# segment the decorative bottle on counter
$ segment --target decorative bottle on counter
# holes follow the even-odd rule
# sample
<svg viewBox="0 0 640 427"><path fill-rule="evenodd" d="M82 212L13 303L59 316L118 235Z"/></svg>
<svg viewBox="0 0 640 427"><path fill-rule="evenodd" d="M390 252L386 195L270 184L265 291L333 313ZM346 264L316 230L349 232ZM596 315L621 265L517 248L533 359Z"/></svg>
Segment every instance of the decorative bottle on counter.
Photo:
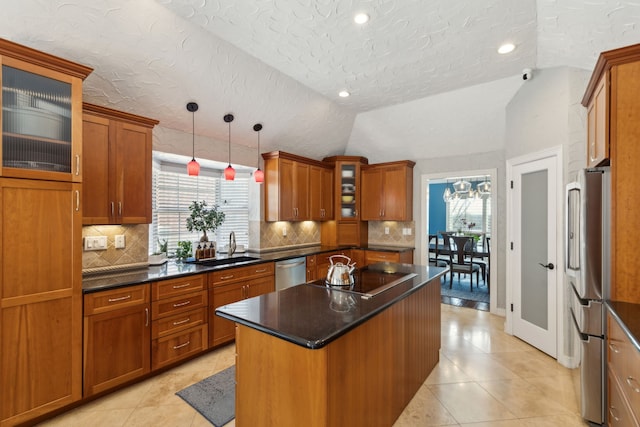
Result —
<svg viewBox="0 0 640 427"><path fill-rule="evenodd" d="M207 258L204 256L204 252L200 243L199 243L195 252L195 257L196 261L197 261L203 258Z"/></svg>

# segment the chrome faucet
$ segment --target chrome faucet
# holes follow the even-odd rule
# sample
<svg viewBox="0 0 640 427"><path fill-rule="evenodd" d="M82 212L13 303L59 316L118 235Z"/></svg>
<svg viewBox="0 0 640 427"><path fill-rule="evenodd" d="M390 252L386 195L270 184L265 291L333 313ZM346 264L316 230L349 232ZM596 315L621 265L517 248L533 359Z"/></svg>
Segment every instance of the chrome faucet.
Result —
<svg viewBox="0 0 640 427"><path fill-rule="evenodd" d="M237 245L236 244L236 240L234 231L233 230L230 234L229 239L229 245L228 256L230 257L235 253Z"/></svg>

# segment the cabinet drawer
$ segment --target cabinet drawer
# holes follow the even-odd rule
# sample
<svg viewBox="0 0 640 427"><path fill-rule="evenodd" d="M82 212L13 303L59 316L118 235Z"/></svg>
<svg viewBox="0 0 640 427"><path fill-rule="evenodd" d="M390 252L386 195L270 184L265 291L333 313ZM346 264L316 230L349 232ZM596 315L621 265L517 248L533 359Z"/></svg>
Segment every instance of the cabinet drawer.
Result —
<svg viewBox="0 0 640 427"><path fill-rule="evenodd" d="M635 427L639 425L632 412L632 410L625 398L622 389L625 385L619 383L615 374L609 368L608 389L608 400L606 410L607 411L608 423L609 427Z"/></svg>
<svg viewBox="0 0 640 427"><path fill-rule="evenodd" d="M203 273L198 275L194 275L156 282L152 286L152 299L154 301L168 297L183 295L188 292L200 291L205 289L205 282Z"/></svg>
<svg viewBox="0 0 640 427"><path fill-rule="evenodd" d="M631 342L620 326L613 317L609 316L608 321L609 336L607 342L608 362L613 373L618 378L622 392L626 395L629 403L632 408L640 408L640 357L640 353ZM640 409L635 412L635 416L640 416Z"/></svg>
<svg viewBox="0 0 640 427"><path fill-rule="evenodd" d="M180 360L197 354L205 350L207 345L208 339L207 325L202 325L183 332L169 335L152 341L152 369L157 369L171 364Z"/></svg>
<svg viewBox="0 0 640 427"><path fill-rule="evenodd" d="M208 293L207 290L188 294L152 302L152 320L157 320L161 317L183 313L197 308L206 307L208 302L207 297Z"/></svg>
<svg viewBox="0 0 640 427"><path fill-rule="evenodd" d="M231 268L219 271L216 271L209 274L209 287L232 282L237 280L263 276L274 275L274 262L264 263L243 267Z"/></svg>
<svg viewBox="0 0 640 427"><path fill-rule="evenodd" d="M206 307L174 315L166 316L152 322L152 338L154 339L165 336L207 323L207 309Z"/></svg>
<svg viewBox="0 0 640 427"><path fill-rule="evenodd" d="M378 251L374 251L366 250L365 253L365 261L366 265L371 264L378 262L399 262L400 258L399 253L395 252Z"/></svg>
<svg viewBox="0 0 640 427"><path fill-rule="evenodd" d="M103 291L84 295L84 315L91 315L149 302L149 286L145 284Z"/></svg>

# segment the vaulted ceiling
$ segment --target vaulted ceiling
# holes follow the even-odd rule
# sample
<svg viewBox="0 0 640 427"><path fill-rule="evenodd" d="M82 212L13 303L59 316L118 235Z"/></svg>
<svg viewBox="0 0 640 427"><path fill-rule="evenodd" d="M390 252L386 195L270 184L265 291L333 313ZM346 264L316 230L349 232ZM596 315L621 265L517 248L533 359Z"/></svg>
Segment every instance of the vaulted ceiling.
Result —
<svg viewBox="0 0 640 427"><path fill-rule="evenodd" d="M201 105L196 117L196 133L225 142L228 129L222 118L229 111L237 117L233 124L234 144L255 147L254 123L263 122L262 151L280 149L316 158L344 152L357 114L451 92L460 97L460 90L479 91L473 87L490 83L496 98L484 102L506 103L499 81L505 80L505 93L514 90L511 77L521 75L523 69L569 66L591 70L601 51L640 42L640 5L637 1L583 0L134 0L107 0L98 2L78 0L23 0L4 6L0 19L0 36L95 68L85 83L85 100L158 119L163 127L191 132L191 114L185 108L186 102L195 101ZM495 51L505 40L516 44L515 52L501 56ZM352 21L356 11L368 13L370 21L360 27ZM349 90L351 97L338 97L339 90Z"/></svg>

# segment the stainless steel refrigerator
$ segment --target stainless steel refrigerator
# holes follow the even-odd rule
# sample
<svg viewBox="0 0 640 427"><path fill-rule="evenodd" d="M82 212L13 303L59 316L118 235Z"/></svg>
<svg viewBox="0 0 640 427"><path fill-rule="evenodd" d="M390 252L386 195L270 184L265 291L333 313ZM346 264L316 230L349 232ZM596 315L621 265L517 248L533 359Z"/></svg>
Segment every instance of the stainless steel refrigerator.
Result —
<svg viewBox="0 0 640 427"><path fill-rule="evenodd" d="M609 284L610 216L610 172L608 168L580 170L577 181L567 185L566 258L566 271L570 297L570 313L581 343L580 354L580 390L581 416L592 424L604 424L606 420L605 405L606 392L605 379L606 367L604 338L606 333L604 300L608 295Z"/></svg>

